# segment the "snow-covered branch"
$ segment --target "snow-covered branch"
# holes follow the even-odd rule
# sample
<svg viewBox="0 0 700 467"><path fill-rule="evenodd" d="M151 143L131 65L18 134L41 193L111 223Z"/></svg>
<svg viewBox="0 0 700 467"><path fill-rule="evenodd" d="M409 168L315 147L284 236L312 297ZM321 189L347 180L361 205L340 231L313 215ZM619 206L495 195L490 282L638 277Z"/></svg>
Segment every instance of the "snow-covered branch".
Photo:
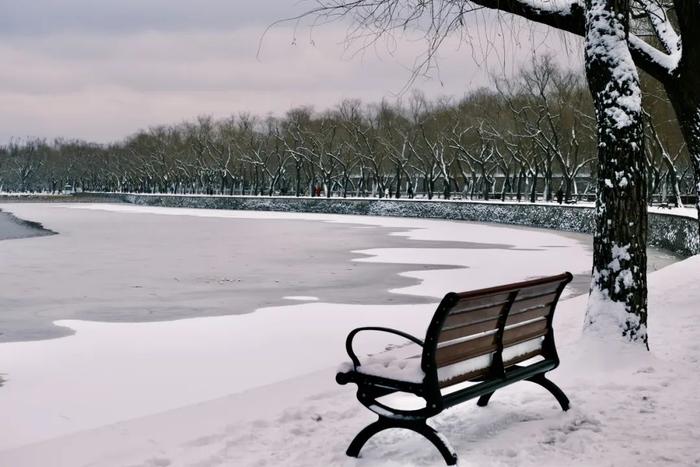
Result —
<svg viewBox="0 0 700 467"><path fill-rule="evenodd" d="M674 29L670 21L665 8L656 0L637 0L644 10L647 16L656 36L669 54L673 55L681 52L681 42L680 38Z"/></svg>
<svg viewBox="0 0 700 467"><path fill-rule="evenodd" d="M508 13L514 14L522 17L528 19L579 35L583 35L585 14L584 16L585 7L581 0L470 0L473 4L492 9L496 9Z"/></svg>

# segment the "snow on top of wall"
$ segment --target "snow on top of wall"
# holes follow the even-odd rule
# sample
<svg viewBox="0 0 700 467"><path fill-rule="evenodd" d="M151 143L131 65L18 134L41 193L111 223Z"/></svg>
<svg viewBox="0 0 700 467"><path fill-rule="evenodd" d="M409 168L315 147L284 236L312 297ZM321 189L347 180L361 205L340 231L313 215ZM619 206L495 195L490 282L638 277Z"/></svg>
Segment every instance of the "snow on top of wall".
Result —
<svg viewBox="0 0 700 467"><path fill-rule="evenodd" d="M698 217L698 213L697 209L688 207L668 207L650 206L648 208L648 212L657 214L672 215L682 217L687 217L697 219Z"/></svg>

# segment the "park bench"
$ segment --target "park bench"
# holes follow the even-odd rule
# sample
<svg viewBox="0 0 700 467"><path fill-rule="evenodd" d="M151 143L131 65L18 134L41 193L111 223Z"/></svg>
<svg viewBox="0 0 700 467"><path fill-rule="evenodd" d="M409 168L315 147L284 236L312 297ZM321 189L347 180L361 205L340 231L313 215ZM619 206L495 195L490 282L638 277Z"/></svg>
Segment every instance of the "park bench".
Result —
<svg viewBox="0 0 700 467"><path fill-rule="evenodd" d="M379 327L364 327L355 329L347 335L346 348L352 362L342 366L335 378L339 384L354 383L358 385L357 399L378 416L378 420L360 431L347 449L347 456L357 457L364 444L375 434L388 428L404 428L419 433L435 445L449 466L457 462L456 453L442 436L427 424L427 419L454 405L478 397L477 406L485 407L496 390L522 380L533 382L545 388L554 396L565 411L569 409L569 401L561 389L545 377L545 373L556 368L559 364L552 327L553 312L564 287L573 279L569 272L559 275L462 293L448 293L442 300L430 321L424 341L400 331ZM360 360L353 349L353 340L357 334L366 331L381 331L401 336L412 343ZM377 400L393 393L409 393L424 399L425 405L416 409L397 409Z"/></svg>

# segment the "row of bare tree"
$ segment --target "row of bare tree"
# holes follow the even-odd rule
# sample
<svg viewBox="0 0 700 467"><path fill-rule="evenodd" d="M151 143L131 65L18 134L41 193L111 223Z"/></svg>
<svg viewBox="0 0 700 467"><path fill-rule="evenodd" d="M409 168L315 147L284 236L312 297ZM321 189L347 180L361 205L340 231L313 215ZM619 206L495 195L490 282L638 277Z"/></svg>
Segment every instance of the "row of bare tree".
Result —
<svg viewBox="0 0 700 467"><path fill-rule="evenodd" d="M317 114L307 107L290 110L284 118L260 118L246 114L217 121L207 116L180 125L155 127L131 136L120 143L102 145L74 140L57 140L50 143L39 139L15 140L0 148L0 191L30 191L57 192L67 190L167 193L237 194L257 195L390 196L464 197L489 199L493 197L535 200L559 197L570 202L595 191L595 122L590 96L579 74L559 68L551 57L536 58L513 79L495 79L495 89L474 91L457 102L446 98L431 102L417 92L400 104L384 103L366 106L355 100L344 101L334 109ZM662 202L677 205L694 193L691 166L669 104L651 80L646 80L646 161L650 171L649 192Z"/></svg>

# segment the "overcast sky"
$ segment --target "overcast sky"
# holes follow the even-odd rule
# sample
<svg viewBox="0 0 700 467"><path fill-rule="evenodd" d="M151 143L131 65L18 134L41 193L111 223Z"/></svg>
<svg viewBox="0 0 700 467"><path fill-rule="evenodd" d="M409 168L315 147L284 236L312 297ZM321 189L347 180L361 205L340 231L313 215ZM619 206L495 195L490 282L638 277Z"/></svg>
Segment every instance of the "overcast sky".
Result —
<svg viewBox="0 0 700 467"><path fill-rule="evenodd" d="M425 48L422 42L399 37L396 44L382 42L377 48L358 54L345 50L346 25L337 23L310 30L307 25L286 24L274 27L263 36L266 26L281 18L289 17L308 9L312 3L295 0L36 0L0 0L0 143L12 137L80 138L102 142L114 141L142 128L186 120L204 114L222 117L246 111L262 115L270 113L280 115L293 106L312 105L317 111L332 107L345 98L359 98L366 103L395 98L406 85L413 62ZM499 22L479 13L468 26L475 46L464 45L457 37L445 43L440 53L439 72L413 84L429 97L446 95L458 98L473 89L490 84L489 72L510 73L535 50L540 54L549 51L558 55L562 63L575 67L579 62L580 49L562 46L562 35L507 20ZM262 37L262 48L258 57L258 44Z"/></svg>

